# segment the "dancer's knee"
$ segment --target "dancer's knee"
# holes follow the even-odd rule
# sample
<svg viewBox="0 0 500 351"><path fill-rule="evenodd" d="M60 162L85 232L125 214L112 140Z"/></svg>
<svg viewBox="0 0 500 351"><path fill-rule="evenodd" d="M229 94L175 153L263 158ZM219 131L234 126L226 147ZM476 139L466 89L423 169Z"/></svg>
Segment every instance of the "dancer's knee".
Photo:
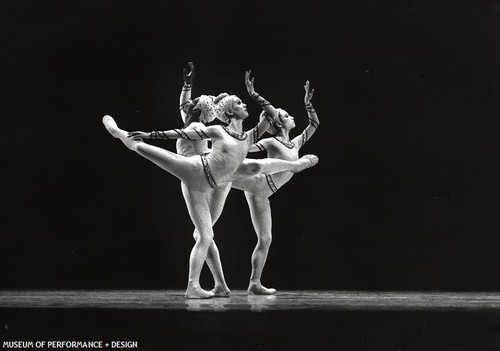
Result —
<svg viewBox="0 0 500 351"><path fill-rule="evenodd" d="M197 233L195 234L194 234L196 242L201 245L205 246L209 246L212 242L214 235L213 233Z"/></svg>
<svg viewBox="0 0 500 351"><path fill-rule="evenodd" d="M250 161L251 162L247 162L245 166L245 172L248 174L253 176L258 174L261 173L262 169L262 165L261 164L256 162Z"/></svg>
<svg viewBox="0 0 500 351"><path fill-rule="evenodd" d="M195 241L197 241L199 237L199 235L197 231L195 230L193 233L193 237Z"/></svg>
<svg viewBox="0 0 500 351"><path fill-rule="evenodd" d="M272 234L270 233L267 234L259 236L258 243L260 245L267 248L271 245L272 241Z"/></svg>

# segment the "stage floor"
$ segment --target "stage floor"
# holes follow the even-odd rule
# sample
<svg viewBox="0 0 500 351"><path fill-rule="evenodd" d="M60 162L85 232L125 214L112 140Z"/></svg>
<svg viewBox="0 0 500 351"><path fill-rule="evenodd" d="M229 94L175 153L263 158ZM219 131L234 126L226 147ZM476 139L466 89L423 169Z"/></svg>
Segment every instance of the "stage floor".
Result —
<svg viewBox="0 0 500 351"><path fill-rule="evenodd" d="M231 298L217 298L206 300L185 300L182 290L73 290L69 291L41 290L0 291L0 343L5 350L4 342L22 341L102 341L108 350L114 345L135 345L134 350L197 350L231 351L248 350L302 350L306 351L325 350L368 350L415 351L500 350L500 293L494 293L317 291L280 291L274 296L249 296L242 290L233 291ZM113 344L114 341L131 341L129 344ZM63 348L58 350L83 350L83 348Z"/></svg>
<svg viewBox="0 0 500 351"><path fill-rule="evenodd" d="M411 311L420 310L449 311L500 311L500 293L492 293L480 292L475 293L453 292L379 292L357 291L280 291L275 295L266 296L258 295L247 295L246 291L240 290L232 291L230 298L217 298L198 300L185 299L182 290L73 290L66 291L47 290L21 290L17 291L0 291L0 308L94 308L117 309L151 309L222 312L227 311L253 311L257 312L274 311L324 311L347 310Z"/></svg>

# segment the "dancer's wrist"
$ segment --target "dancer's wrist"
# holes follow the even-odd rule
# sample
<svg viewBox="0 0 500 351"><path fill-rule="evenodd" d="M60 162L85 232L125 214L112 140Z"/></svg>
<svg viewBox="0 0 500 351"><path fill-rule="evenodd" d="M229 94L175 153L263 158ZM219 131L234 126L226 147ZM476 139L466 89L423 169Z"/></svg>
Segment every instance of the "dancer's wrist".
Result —
<svg viewBox="0 0 500 351"><path fill-rule="evenodd" d="M306 104L305 103L305 108L308 113L315 113L315 110L311 102L310 102Z"/></svg>

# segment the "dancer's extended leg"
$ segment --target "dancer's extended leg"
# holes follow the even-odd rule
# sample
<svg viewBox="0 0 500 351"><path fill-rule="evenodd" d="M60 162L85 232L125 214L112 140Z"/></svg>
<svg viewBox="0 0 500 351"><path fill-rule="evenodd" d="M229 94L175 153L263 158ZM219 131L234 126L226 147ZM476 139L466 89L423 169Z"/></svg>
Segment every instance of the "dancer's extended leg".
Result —
<svg viewBox="0 0 500 351"><path fill-rule="evenodd" d="M252 255L251 263L252 267L251 275L248 290L248 294L271 295L276 293L276 289L262 286L261 281L261 275L267 259L269 250L272 240L272 224L271 209L269 199L255 196L245 191L245 195L249 206L252 222L257 235L258 241Z"/></svg>
<svg viewBox="0 0 500 351"><path fill-rule="evenodd" d="M128 134L126 130L119 129L114 119L111 116L107 115L103 117L102 121L105 127L112 136L119 139L130 149L137 152L137 145L143 141L138 138L128 138Z"/></svg>
<svg viewBox="0 0 500 351"><path fill-rule="evenodd" d="M103 123L108 131L116 138L120 139L128 148L138 153L138 154L154 163L158 166L176 177L182 181L186 182L191 189L193 187L198 190L206 190L211 189L205 178L200 158L195 156L193 157L186 157L156 146L150 145L137 138L129 138L127 131L119 128L114 120L110 115L103 118Z"/></svg>
<svg viewBox="0 0 500 351"><path fill-rule="evenodd" d="M119 128L111 116L104 116L103 121L106 128L115 138L119 138L126 146L178 178L185 183L190 190L188 196L186 196L186 202L190 216L199 234L198 239L191 252L190 259L190 265L188 286L186 293L186 298L209 298L215 295L211 292L206 291L200 288L199 281L200 273L207 255L208 248L212 242L213 237L212 224L207 198L207 192L210 187L205 177L203 170L203 166L199 157L185 157L161 148L150 145L145 143L140 140L128 138L128 132Z"/></svg>
<svg viewBox="0 0 500 351"><path fill-rule="evenodd" d="M306 155L295 161L290 161L272 158L256 159L245 159L241 165L237 169L230 178L230 180L241 180L260 173L267 174L271 174L288 171L296 173L313 166L319 162L319 158L314 155Z"/></svg>

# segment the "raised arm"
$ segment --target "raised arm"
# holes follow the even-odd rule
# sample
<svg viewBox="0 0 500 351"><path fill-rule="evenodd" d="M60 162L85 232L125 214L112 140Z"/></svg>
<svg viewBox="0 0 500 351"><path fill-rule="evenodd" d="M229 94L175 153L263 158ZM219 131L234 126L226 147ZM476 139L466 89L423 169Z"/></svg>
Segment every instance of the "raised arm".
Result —
<svg viewBox="0 0 500 351"><path fill-rule="evenodd" d="M154 131L150 132L134 131L128 133L129 138L154 139L162 139L166 140L173 139L177 139L200 140L205 139L216 138L220 136L220 126L201 126L196 128L182 129L176 129L164 131Z"/></svg>
<svg viewBox="0 0 500 351"><path fill-rule="evenodd" d="M319 119L311 102L314 93L314 89L311 90L309 81L306 81L305 87L305 95L304 100L305 108L308 114L309 122L308 126L304 130L301 134L293 139L293 141L299 148L303 146L312 136L320 125Z"/></svg>
<svg viewBox="0 0 500 351"><path fill-rule="evenodd" d="M183 68L183 75L184 83L181 92L179 100L179 108L182 120L185 122L188 115L184 111L184 107L191 98L191 91L194 78L195 74L195 69L193 63L189 61L189 73L186 68Z"/></svg>
<svg viewBox="0 0 500 351"><path fill-rule="evenodd" d="M252 135L254 135L254 142L256 142L260 136L262 136L269 126L273 124L278 118L278 113L276 109L266 99L261 96L255 91L254 84L254 78L250 78L251 71L245 71L245 82L248 93L255 102L264 110L266 118L261 119L257 125L252 131L253 131Z"/></svg>

